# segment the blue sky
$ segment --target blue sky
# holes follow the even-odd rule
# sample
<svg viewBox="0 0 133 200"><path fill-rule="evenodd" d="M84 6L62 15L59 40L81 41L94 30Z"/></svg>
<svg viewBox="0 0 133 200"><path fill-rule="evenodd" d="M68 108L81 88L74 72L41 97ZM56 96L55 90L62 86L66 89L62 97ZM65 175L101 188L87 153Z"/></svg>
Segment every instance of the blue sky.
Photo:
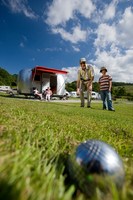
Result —
<svg viewBox="0 0 133 200"><path fill-rule="evenodd" d="M77 76L77 71L79 64L79 60L81 57L85 57L89 63L94 66L95 76L95 81L97 81L100 75L99 70L101 66L106 66L108 69L108 73L113 77L113 81L128 82L133 82L133 0L52 0L0 0L0 66L12 74L17 73L24 68L32 68L37 65L66 70L70 73L68 73L67 81L70 82L76 80Z"/></svg>

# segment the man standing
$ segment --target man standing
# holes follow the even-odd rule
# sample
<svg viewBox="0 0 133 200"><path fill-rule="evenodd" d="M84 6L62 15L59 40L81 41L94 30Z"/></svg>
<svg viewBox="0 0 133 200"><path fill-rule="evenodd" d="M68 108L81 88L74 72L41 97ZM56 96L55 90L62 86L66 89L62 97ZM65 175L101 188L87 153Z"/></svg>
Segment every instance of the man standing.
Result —
<svg viewBox="0 0 133 200"><path fill-rule="evenodd" d="M81 105L81 107L84 107L85 104L84 95L85 90L87 90L87 107L90 108L91 106L91 97L92 87L92 83L94 79L94 70L92 66L86 63L86 59L85 58L81 58L80 61L80 66L78 71L77 88L77 95L80 95Z"/></svg>

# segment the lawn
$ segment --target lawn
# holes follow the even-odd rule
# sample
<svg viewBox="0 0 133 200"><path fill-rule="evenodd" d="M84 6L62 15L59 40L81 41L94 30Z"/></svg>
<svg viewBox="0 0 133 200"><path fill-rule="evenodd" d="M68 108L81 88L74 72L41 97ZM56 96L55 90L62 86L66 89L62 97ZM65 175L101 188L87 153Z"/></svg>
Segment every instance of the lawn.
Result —
<svg viewBox="0 0 133 200"><path fill-rule="evenodd" d="M65 173L66 162L68 155L71 155L77 145L86 140L91 139L96 139L101 140L111 145L117 152L123 160L126 175L123 189L116 194L110 193L104 198L107 200L127 200L133 199L133 118L133 103L129 102L114 102L114 105L116 112L113 112L102 110L102 104L100 103L92 102L92 109L84 108L79 108L79 103L55 102L45 102L12 98L2 95L4 96L0 96L0 177L0 199L21 200L59 200L57 199L66 200L83 200L87 199L82 192L78 190L73 182L67 180L67 173ZM95 196L89 199L104 200L99 190Z"/></svg>

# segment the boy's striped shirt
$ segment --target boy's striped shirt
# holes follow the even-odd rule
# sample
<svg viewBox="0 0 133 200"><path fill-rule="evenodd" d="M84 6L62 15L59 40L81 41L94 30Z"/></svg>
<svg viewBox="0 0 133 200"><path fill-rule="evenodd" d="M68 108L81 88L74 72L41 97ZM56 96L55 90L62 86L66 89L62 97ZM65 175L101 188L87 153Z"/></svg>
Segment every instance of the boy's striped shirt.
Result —
<svg viewBox="0 0 133 200"><path fill-rule="evenodd" d="M109 82L112 81L112 77L108 75L104 75L106 76L102 76L99 78L100 90L109 90Z"/></svg>

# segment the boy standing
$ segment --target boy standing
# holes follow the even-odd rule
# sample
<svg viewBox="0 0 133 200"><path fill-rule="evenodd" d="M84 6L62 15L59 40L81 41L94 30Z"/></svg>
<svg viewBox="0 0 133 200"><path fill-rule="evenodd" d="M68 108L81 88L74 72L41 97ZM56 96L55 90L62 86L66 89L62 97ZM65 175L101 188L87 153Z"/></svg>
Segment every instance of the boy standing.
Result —
<svg viewBox="0 0 133 200"><path fill-rule="evenodd" d="M100 90L101 98L103 102L103 110L106 109L108 109L110 111L115 111L112 105L111 89L112 87L112 77L106 74L107 70L106 67L101 67L100 72L101 74L102 72L102 76L99 79Z"/></svg>

